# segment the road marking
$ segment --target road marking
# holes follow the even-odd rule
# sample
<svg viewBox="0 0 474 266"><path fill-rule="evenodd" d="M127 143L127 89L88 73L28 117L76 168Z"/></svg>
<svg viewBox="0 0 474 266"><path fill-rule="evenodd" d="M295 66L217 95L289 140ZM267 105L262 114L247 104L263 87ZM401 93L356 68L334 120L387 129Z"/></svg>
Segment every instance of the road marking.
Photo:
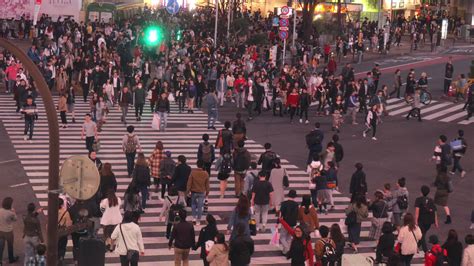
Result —
<svg viewBox="0 0 474 266"><path fill-rule="evenodd" d="M464 111L459 113L458 113L440 120L442 122L448 122L458 119L467 115Z"/></svg>
<svg viewBox="0 0 474 266"><path fill-rule="evenodd" d="M11 185L10 188L14 188L26 185L30 184L28 183L21 183L19 184Z"/></svg>
<svg viewBox="0 0 474 266"><path fill-rule="evenodd" d="M459 105L457 105L439 112L433 114L425 117L422 118L426 120L431 120L445 115L462 109L463 108Z"/></svg>
<svg viewBox="0 0 474 266"><path fill-rule="evenodd" d="M14 159L10 160L0 161L0 164L5 164L18 161L18 159Z"/></svg>

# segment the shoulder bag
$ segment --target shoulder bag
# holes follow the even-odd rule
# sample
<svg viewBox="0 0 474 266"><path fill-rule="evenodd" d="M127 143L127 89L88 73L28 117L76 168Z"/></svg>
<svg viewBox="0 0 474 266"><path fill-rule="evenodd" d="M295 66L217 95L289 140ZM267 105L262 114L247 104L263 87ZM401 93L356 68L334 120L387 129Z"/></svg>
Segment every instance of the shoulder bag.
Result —
<svg viewBox="0 0 474 266"><path fill-rule="evenodd" d="M129 250L125 239L123 233L121 225L123 224L121 224L119 225L120 229L120 232L122 236L123 240L124 243L127 251L126 256L128 261L131 261L134 256L138 257L139 253L137 250Z"/></svg>

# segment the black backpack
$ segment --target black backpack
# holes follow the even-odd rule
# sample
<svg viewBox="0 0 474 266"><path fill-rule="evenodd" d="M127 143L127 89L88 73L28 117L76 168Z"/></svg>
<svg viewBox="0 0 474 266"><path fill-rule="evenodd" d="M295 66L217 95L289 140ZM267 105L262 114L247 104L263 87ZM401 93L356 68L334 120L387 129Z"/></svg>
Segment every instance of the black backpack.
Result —
<svg viewBox="0 0 474 266"><path fill-rule="evenodd" d="M354 211L352 211L348 213L345 220L345 225L352 225L357 223L357 213Z"/></svg>
<svg viewBox="0 0 474 266"><path fill-rule="evenodd" d="M221 167L220 172L226 174L230 174L232 170L232 161L229 155L229 158L225 158L225 156L224 156L221 163Z"/></svg>
<svg viewBox="0 0 474 266"><path fill-rule="evenodd" d="M408 201L408 197L405 193L405 195L399 196L398 195L397 200L396 202L399 208L399 209L404 210L406 210L408 207L409 206Z"/></svg>
<svg viewBox="0 0 474 266"><path fill-rule="evenodd" d="M175 224L179 223L180 221L180 215L179 217L180 212L184 211L184 207L183 205L179 203L179 195L176 203L173 203L169 197L167 196L168 201L172 204L169 209L168 223Z"/></svg>
<svg viewBox="0 0 474 266"><path fill-rule="evenodd" d="M324 262L329 263L334 263L337 261L338 257L336 253L336 251L333 245L331 245L330 241L325 241L321 239L320 241L324 244L323 247L323 255L322 257Z"/></svg>
<svg viewBox="0 0 474 266"><path fill-rule="evenodd" d="M444 251L446 250L442 249L441 251L437 253L432 253L435 255L436 259L436 261L435 266L444 266L449 265L448 257L446 255L445 257Z"/></svg>

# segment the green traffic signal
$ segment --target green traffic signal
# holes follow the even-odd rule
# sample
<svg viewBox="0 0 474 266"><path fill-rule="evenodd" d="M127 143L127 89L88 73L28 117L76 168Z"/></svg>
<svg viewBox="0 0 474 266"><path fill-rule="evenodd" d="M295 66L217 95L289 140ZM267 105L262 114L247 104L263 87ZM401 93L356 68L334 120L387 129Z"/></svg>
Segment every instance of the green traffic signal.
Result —
<svg viewBox="0 0 474 266"><path fill-rule="evenodd" d="M154 46L159 45L163 38L163 36L161 28L157 26L149 26L149 27L145 29L145 44L149 46Z"/></svg>

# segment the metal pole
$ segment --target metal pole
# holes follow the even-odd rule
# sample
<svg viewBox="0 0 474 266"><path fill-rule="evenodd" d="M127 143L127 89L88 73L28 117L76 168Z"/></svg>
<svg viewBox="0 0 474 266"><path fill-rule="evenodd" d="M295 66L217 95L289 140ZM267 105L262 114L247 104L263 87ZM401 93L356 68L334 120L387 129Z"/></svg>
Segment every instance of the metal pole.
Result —
<svg viewBox="0 0 474 266"><path fill-rule="evenodd" d="M282 65L282 69L285 63L286 51L286 38L284 39L283 52Z"/></svg>
<svg viewBox="0 0 474 266"><path fill-rule="evenodd" d="M227 37L226 35L227 40L229 40L230 32L230 23L232 8L231 9L232 4L232 0L230 0L228 4L228 8L227 21Z"/></svg>
<svg viewBox="0 0 474 266"><path fill-rule="evenodd" d="M218 20L218 0L215 0L215 24L214 41L214 47L218 46L217 45L217 36Z"/></svg>
<svg viewBox="0 0 474 266"><path fill-rule="evenodd" d="M296 8L296 1L293 1L294 4L293 4L295 7L293 9L293 13L294 19L293 28L292 45L293 49L295 47L296 33L296 10L295 6Z"/></svg>
<svg viewBox="0 0 474 266"><path fill-rule="evenodd" d="M383 6L382 1L384 0L379 0L377 1L378 17L378 29L381 29L383 25L382 20L383 16L383 12L382 8Z"/></svg>
<svg viewBox="0 0 474 266"><path fill-rule="evenodd" d="M58 237L57 232L58 210L58 196L57 191L59 187L59 128L56 109L51 93L42 75L39 70L29 57L19 48L4 38L0 38L0 46L5 48L18 58L32 77L35 84L43 101L48 123L49 139L49 157L48 172L49 176L48 181L48 206L47 239L47 264L52 266L57 265Z"/></svg>

